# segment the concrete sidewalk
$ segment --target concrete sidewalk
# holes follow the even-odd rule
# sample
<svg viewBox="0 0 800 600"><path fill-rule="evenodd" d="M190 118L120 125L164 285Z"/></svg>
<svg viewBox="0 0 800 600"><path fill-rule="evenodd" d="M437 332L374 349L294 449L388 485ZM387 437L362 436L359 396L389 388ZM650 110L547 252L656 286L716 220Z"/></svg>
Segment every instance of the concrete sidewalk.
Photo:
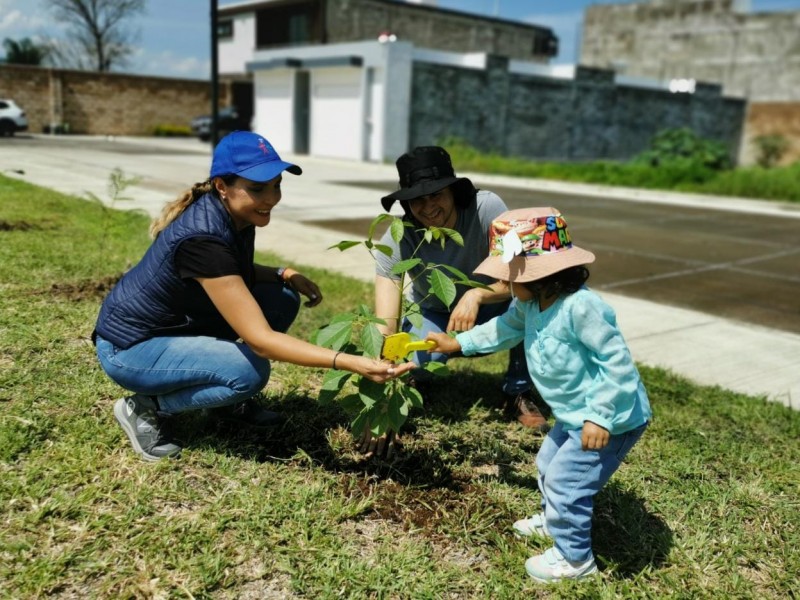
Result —
<svg viewBox="0 0 800 600"><path fill-rule="evenodd" d="M665 368L703 385L716 385L733 391L768 398L800 411L800 335L719 318L712 315L603 292L604 296L617 312L619 323L635 359L643 364ZM285 155L284 159L298 162L304 169L303 176L284 175L284 199L274 212L271 224L257 233L257 247L283 256L292 266L311 265L332 270L363 280L373 279L374 263L363 247L342 252L328 248L342 240L360 238L300 222L350 218L374 218L378 213L380 192L347 183L351 181L396 181L395 166ZM119 138L112 143L143 150L113 155L101 152L77 156L73 151L60 153L55 142L44 152L25 154L22 147L13 149L0 144L0 164L9 176L78 196L89 190L104 199L108 175L114 166L121 166L127 175L140 175L143 181L126 191L132 200L118 208L140 207L152 215L187 186L206 177L211 152L195 140L177 140L150 138ZM484 187L499 185L588 195L595 194L633 202L654 202L697 207L699 201L690 195L463 173ZM703 208L800 218L800 206L738 199L702 197ZM14 167L25 171L25 176L13 172Z"/></svg>

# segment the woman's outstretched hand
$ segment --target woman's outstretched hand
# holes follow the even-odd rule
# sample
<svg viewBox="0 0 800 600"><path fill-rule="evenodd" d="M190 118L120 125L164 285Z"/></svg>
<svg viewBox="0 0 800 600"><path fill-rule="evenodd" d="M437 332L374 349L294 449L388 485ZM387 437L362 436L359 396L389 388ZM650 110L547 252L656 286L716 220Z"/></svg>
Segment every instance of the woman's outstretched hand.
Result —
<svg viewBox="0 0 800 600"><path fill-rule="evenodd" d="M338 363L341 368L345 368L365 377L376 383L383 383L402 375L417 367L413 362L408 362L399 364L395 364L389 361L376 359L363 356L347 355L339 359Z"/></svg>

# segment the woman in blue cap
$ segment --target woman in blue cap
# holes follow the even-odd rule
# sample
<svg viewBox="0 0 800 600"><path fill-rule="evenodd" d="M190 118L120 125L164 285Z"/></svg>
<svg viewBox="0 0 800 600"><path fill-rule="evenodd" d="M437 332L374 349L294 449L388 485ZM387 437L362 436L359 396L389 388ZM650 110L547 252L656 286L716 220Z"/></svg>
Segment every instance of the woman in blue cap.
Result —
<svg viewBox="0 0 800 600"><path fill-rule="evenodd" d="M272 210L281 199L282 172L301 175L299 166L283 161L265 138L253 132L236 131L223 138L214 151L210 177L167 205L150 227L154 241L140 262L123 276L102 304L93 335L100 364L109 377L133 394L116 401L113 412L137 453L147 461L179 456L181 449L169 436L164 421L166 417L190 410L208 409L219 418L248 425L269 426L283 421L279 414L262 409L252 398L266 386L270 373L270 359L306 366L349 370L380 383L413 369L413 363L398 365L319 347L285 334L299 311L300 293L307 298L306 306L314 307L323 300L318 285L291 268L262 266L254 263L255 228L269 225Z"/></svg>

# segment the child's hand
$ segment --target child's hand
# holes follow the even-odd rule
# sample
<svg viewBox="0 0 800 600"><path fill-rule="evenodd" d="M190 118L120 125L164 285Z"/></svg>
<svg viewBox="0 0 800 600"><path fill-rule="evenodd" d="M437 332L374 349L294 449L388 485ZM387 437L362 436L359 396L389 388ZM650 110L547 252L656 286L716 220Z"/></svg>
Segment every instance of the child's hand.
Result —
<svg viewBox="0 0 800 600"><path fill-rule="evenodd" d="M603 448L608 444L610 436L608 430L590 421L584 421L582 432L582 448L584 451L591 450L598 450Z"/></svg>
<svg viewBox="0 0 800 600"><path fill-rule="evenodd" d="M427 336L425 341L432 341L436 343L436 347L428 351L430 352L434 350L447 354L450 354L461 350L461 346L455 338L446 333L429 333Z"/></svg>

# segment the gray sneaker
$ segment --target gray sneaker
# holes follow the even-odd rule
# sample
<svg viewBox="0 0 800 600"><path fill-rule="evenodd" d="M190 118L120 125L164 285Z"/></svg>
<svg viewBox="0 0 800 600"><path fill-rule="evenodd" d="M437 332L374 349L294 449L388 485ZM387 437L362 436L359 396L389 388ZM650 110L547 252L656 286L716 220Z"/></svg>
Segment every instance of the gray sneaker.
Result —
<svg viewBox="0 0 800 600"><path fill-rule="evenodd" d="M548 530L544 513L538 513L529 518L518 520L512 526L514 531L517 536L528 537L534 536L552 538L552 536Z"/></svg>
<svg viewBox="0 0 800 600"><path fill-rule="evenodd" d="M182 448L171 442L164 430L163 420L158 417L156 403L149 397L136 394L116 401L114 407L114 414L117 420L127 435L135 451L148 461L157 461L165 457L178 457Z"/></svg>

